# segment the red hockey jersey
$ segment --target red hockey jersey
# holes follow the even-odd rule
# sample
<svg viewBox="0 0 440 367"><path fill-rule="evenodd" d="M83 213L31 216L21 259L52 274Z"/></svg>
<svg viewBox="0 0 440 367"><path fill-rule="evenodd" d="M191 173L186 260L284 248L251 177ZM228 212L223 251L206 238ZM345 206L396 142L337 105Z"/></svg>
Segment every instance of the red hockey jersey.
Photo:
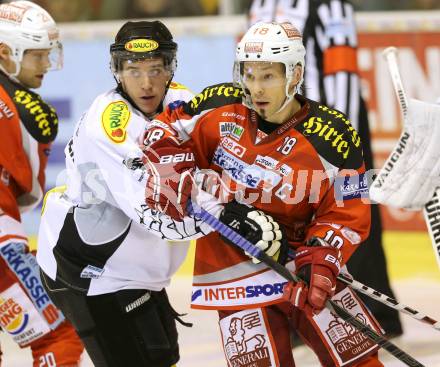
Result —
<svg viewBox="0 0 440 367"><path fill-rule="evenodd" d="M158 117L154 128L163 129L165 123L170 126L171 130L193 149L198 167L217 171L241 193L244 201L272 216L285 227L291 248L297 247L313 236L321 237L334 246L340 248L344 264L356 248L368 235L370 226L370 213L367 178L364 166L360 138L344 114L301 96L297 96L302 106L295 115L267 136L258 131L258 114L241 104L241 90L229 84L220 84L206 88L189 103L170 107ZM242 251L223 242L216 232L197 240L194 272L193 307L214 309L253 307L279 302L285 281L263 264L254 265Z"/></svg>
<svg viewBox="0 0 440 367"><path fill-rule="evenodd" d="M2 141L0 148L0 214L6 214L20 221L20 213L31 209L37 205L42 198L45 179L45 172L51 143L57 135L58 119L55 110L43 101L39 95L10 80L4 73L0 72L0 134Z"/></svg>

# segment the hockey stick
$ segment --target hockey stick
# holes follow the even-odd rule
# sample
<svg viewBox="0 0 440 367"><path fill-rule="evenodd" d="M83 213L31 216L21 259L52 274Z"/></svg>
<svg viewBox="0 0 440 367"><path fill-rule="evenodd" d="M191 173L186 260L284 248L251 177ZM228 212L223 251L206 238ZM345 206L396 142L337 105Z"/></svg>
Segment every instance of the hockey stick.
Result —
<svg viewBox="0 0 440 367"><path fill-rule="evenodd" d="M411 308L384 294L379 292L372 288L365 285L343 273L340 273L337 278L339 280L350 286L351 288L364 294L375 300L384 304L394 309L410 316L415 319L427 324L431 326L437 330L440 330L440 322L435 320L428 316L423 314L418 311Z"/></svg>
<svg viewBox="0 0 440 367"><path fill-rule="evenodd" d="M424 218L426 223L431 241L439 268L440 268L440 200L439 202L440 194L440 187L437 187L431 200L424 205L423 212ZM398 97L400 107L402 111L404 118L407 117L408 111L408 102L401 78L397 61L397 49L394 47L388 47L383 52L384 57L385 57L392 80L395 91ZM384 166L385 168L389 164L394 155L391 154ZM408 133L405 139L409 137ZM405 145L405 142L400 142L404 145Z"/></svg>
<svg viewBox="0 0 440 367"><path fill-rule="evenodd" d="M227 238L238 247L263 262L280 275L289 281L296 282L300 281L300 278L293 274L286 268L282 265L278 263L271 257L243 237L221 222L218 219L202 208L190 202L188 206L188 212L209 225L215 230ZM326 307L336 314L342 319L350 324L367 337L382 348L410 367L425 367L421 363L416 360L387 339L360 321L354 316L331 300L327 300Z"/></svg>

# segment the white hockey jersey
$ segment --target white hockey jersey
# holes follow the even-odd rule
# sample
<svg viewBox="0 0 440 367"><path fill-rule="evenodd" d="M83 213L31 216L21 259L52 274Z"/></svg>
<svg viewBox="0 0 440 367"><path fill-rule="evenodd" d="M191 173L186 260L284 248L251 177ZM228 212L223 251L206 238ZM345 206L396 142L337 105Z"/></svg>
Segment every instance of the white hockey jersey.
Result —
<svg viewBox="0 0 440 367"><path fill-rule="evenodd" d="M138 144L149 121L120 94L114 89L97 97L89 109L78 122L73 137L66 147L67 187L53 189L45 197L39 233L37 259L42 269L50 278L59 280L70 287L91 295L105 294L123 289L147 289L158 291L168 285L171 277L184 260L190 239L199 237L210 232L209 227L191 218L186 218L184 222L177 222L166 216L153 212L144 204L145 172L129 162L138 162L142 154ZM174 82L166 96L164 104L191 99L192 95L187 89Z"/></svg>

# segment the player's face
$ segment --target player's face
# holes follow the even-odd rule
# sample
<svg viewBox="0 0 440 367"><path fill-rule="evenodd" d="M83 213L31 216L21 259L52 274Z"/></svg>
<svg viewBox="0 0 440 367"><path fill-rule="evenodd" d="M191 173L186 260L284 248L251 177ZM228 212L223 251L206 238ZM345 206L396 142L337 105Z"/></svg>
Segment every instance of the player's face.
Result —
<svg viewBox="0 0 440 367"><path fill-rule="evenodd" d="M51 63L49 57L51 50L49 49L35 49L31 50L26 50L24 53L19 74L18 73L17 78L22 85L28 88L39 88L42 84L44 76L48 71L51 66Z"/></svg>
<svg viewBox="0 0 440 367"><path fill-rule="evenodd" d="M270 121L283 104L286 98L285 90L287 81L285 74L284 65L280 63L260 62L245 62L243 69L243 82L250 93L251 99L257 113L263 118Z"/></svg>
<svg viewBox="0 0 440 367"><path fill-rule="evenodd" d="M130 97L141 111L148 116L155 114L165 94L167 84L170 79L171 75L164 65L163 58L156 58L152 59L146 59L135 61L123 61L122 70L119 74L122 85L124 90Z"/></svg>

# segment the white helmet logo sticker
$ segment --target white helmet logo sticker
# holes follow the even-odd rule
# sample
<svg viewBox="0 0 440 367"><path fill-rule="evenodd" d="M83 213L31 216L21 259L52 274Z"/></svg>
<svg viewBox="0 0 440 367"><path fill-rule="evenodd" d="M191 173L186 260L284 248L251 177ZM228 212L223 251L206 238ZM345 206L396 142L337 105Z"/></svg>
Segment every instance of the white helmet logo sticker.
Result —
<svg viewBox="0 0 440 367"><path fill-rule="evenodd" d="M246 42L245 45L244 51L247 53L258 53L263 51L263 42Z"/></svg>
<svg viewBox="0 0 440 367"><path fill-rule="evenodd" d="M302 38L301 34L298 29L294 27L291 23L287 22L283 23L280 24L280 25L286 33L288 37L289 38L300 39Z"/></svg>

